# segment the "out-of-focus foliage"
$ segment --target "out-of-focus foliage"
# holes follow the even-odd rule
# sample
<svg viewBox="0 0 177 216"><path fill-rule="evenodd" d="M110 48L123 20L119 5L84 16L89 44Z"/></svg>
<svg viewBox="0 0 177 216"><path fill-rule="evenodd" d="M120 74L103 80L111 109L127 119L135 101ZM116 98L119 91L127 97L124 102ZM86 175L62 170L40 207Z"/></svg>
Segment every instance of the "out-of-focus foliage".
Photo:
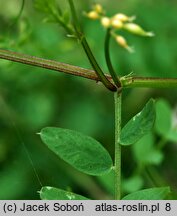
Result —
<svg viewBox="0 0 177 216"><path fill-rule="evenodd" d="M47 126L55 126L80 131L102 142L114 158L114 118L113 95L98 83L55 72L11 62L0 60L0 195L0 199L39 199L38 191L42 188L34 170L35 168L43 186L47 185L73 191L84 196L96 199L104 199L112 197L112 189L104 180L82 174L60 160L50 151L44 145L36 134L43 128ZM145 26L147 30L152 30L156 36L149 39L126 35L128 42L133 45L136 51L133 55L118 47L112 40L112 57L114 66L118 74L125 75L133 71L134 75L166 77L176 77L177 63L177 26L177 2L165 0L148 0L144 1L138 0L111 1L105 0L100 2L110 15L120 11L130 16L136 14L138 24ZM123 155L122 168L124 184L123 189L124 194L132 192L134 185L138 191L147 187L171 185L176 192L176 182L177 176L175 171L177 167L176 158L177 147L176 124L176 107L177 89L170 90L137 89L133 90L126 90L123 95L123 126L127 123L130 118L141 109L150 97L157 99L163 97L166 102L160 101L156 107L162 117L167 103L171 113L171 129L167 136L163 137L161 132L167 126L155 127L154 133L147 140L147 155L142 146L146 144L145 137L130 148L123 148ZM12 24L21 6L21 0L10 0L6 1L0 0L0 48L7 49L41 57L52 59L84 67L90 68L89 62L79 44L71 38L67 38L65 32L56 24L43 22L43 15L34 9L33 1L26 1L23 13L19 21L14 26ZM103 50L105 31L98 22L93 22L84 18L81 11L88 11L93 1L75 1L80 21L94 53L105 71L107 71ZM60 6L65 10L68 6L65 0L59 0ZM159 115L158 120L164 124ZM107 175L106 179L110 179L110 185L112 180ZM140 154L146 154L143 159ZM176 198L175 194L172 199Z"/></svg>
<svg viewBox="0 0 177 216"><path fill-rule="evenodd" d="M165 199L170 191L170 188L168 187L161 187L156 188L152 188L139 191L135 192L124 197L123 196L123 200L160 200Z"/></svg>

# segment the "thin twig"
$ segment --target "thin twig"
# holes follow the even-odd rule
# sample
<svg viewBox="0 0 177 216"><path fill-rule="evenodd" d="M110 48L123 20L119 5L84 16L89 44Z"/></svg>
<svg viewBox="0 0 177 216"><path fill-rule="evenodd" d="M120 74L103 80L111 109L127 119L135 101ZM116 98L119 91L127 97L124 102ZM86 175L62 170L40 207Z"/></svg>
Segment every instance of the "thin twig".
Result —
<svg viewBox="0 0 177 216"><path fill-rule="evenodd" d="M95 72L99 78L106 88L112 91L117 91L117 89L115 85L111 82L107 78L99 65L87 41L83 32L81 29L77 16L75 8L73 1L74 0L68 0L70 7L71 12L73 20L73 23L76 35L77 35L77 37L81 43L82 46L89 60L92 67L95 71Z"/></svg>
<svg viewBox="0 0 177 216"><path fill-rule="evenodd" d="M87 69L72 65L60 62L54 60L50 60L46 59L19 53L7 50L4 50L0 49L0 59L4 59L8 60L25 64L35 66L44 68L60 72L65 72L63 73L71 74L76 76L80 76L86 78L97 81L100 81L94 70Z"/></svg>
<svg viewBox="0 0 177 216"><path fill-rule="evenodd" d="M97 82L101 80L100 79L94 70L87 69L60 62L53 60L49 60L37 57L19 53L7 50L0 49L0 59L4 59L29 65L35 66L48 69L73 75L78 76L97 81ZM120 79L122 88L173 88L177 88L177 78L168 78L146 77L135 77L130 76L126 77L121 77ZM104 75L113 83L111 76L107 74Z"/></svg>
<svg viewBox="0 0 177 216"><path fill-rule="evenodd" d="M113 67L111 60L109 47L110 45L110 35L111 37L110 33L111 29L109 28L108 27L105 39L105 57L108 68L113 80L115 84L118 88L119 90L121 87L121 83Z"/></svg>

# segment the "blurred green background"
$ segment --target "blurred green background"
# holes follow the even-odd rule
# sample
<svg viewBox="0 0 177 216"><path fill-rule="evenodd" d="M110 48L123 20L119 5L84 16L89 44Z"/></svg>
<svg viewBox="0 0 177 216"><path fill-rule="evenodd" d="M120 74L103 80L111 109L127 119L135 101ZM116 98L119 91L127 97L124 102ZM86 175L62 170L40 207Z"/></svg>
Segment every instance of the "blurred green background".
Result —
<svg viewBox="0 0 177 216"><path fill-rule="evenodd" d="M113 94L105 89L102 85L85 79L21 64L0 60L0 199L39 199L39 192L41 185L48 185L79 193L94 199L107 199L112 198L113 183L111 176L105 176L101 178L91 177L80 173L55 156L41 141L38 132L46 126L54 126L76 130L82 132L99 140L109 151L114 158L114 117ZM118 75L126 75L132 72L138 76L177 77L177 1L161 0L126 0L122 1L104 0L100 1L110 16L118 12L137 16L136 22L146 29L154 32L156 36L152 38L143 38L131 35L125 34L129 44L134 46L136 53L130 54L121 48L112 40L112 60ZM58 25L43 22L43 15L34 8L33 1L26 1L22 16L17 23L13 24L21 6L21 0L10 0L6 1L0 0L0 48L6 49L72 64L87 68L91 68L87 59L79 43L66 37L65 32ZM151 169L137 174L137 159L132 148L124 148L122 162L123 184L123 193L128 193L138 189L156 186L170 185L174 192L173 200L177 189L177 162L176 158L177 148L176 139L166 142L160 157L159 162L150 163ZM176 110L177 89L126 89L123 95L123 125L136 113L140 111L143 106L150 97L167 99L170 115L174 123L177 117ZM82 11L88 11L94 2L90 1L75 1L80 20L89 43L102 68L107 72L103 49L105 31L98 21L90 21L82 15ZM164 139L159 134L154 133L153 137L147 138L155 144ZM59 3L64 9L68 9L67 0L60 0ZM156 183L147 177L148 171L150 176L156 178ZM162 117L166 114L162 110ZM35 173L38 173L39 181Z"/></svg>

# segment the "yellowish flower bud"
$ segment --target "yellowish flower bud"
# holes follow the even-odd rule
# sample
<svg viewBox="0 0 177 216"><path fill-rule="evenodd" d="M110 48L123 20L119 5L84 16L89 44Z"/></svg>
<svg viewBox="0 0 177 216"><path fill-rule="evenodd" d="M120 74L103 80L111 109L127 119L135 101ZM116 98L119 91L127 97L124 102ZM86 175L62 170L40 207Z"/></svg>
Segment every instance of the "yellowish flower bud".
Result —
<svg viewBox="0 0 177 216"><path fill-rule="evenodd" d="M124 37L120 36L116 36L115 38L116 40L119 44L120 45L123 47L127 46L127 43Z"/></svg>
<svg viewBox="0 0 177 216"><path fill-rule="evenodd" d="M115 38L118 44L129 51L130 52L134 52L133 48L128 46L127 42L124 37L123 37L119 35L118 35L116 36L115 37Z"/></svg>
<svg viewBox="0 0 177 216"><path fill-rule="evenodd" d="M96 4L93 6L93 10L98 13L101 14L104 12L104 11L101 5L100 4Z"/></svg>
<svg viewBox="0 0 177 216"><path fill-rule="evenodd" d="M108 28L110 26L111 22L111 20L107 17L102 17L101 20L101 25L102 23L103 27Z"/></svg>
<svg viewBox="0 0 177 216"><path fill-rule="evenodd" d="M124 14L120 13L116 14L114 17L114 19L117 19L123 22L125 22L129 20L129 17Z"/></svg>
<svg viewBox="0 0 177 216"><path fill-rule="evenodd" d="M147 32L142 29L143 28L138 25L133 23L125 23L127 24L123 24L125 25L123 26L125 30L126 30L134 34L136 34L142 36L147 36L151 37L155 35L154 34L153 32Z"/></svg>
<svg viewBox="0 0 177 216"><path fill-rule="evenodd" d="M112 27L116 29L119 29L123 27L123 25L122 21L118 20L119 19L112 18L111 23Z"/></svg>
<svg viewBox="0 0 177 216"><path fill-rule="evenodd" d="M100 18L99 14L95 11L91 11L87 13L86 16L91 19L95 20Z"/></svg>

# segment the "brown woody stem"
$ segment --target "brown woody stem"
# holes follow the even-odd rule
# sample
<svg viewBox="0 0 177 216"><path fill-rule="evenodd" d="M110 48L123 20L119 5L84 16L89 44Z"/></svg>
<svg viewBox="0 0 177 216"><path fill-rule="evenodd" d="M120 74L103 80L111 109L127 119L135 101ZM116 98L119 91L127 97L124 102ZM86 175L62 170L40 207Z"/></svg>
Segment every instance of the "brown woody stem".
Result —
<svg viewBox="0 0 177 216"><path fill-rule="evenodd" d="M97 81L100 81L100 79L97 75L94 70L87 69L60 62L54 60L50 60L37 57L19 53L7 50L0 49L0 59L4 59L29 65L35 66L48 69L73 75L78 76ZM120 80L123 89L124 88L139 88L137 87L144 88L176 88L177 86L177 78L168 78L146 77L138 77L129 76L125 77L121 77ZM109 81L110 79L111 83L113 83L112 79L110 75L105 74L105 75Z"/></svg>

